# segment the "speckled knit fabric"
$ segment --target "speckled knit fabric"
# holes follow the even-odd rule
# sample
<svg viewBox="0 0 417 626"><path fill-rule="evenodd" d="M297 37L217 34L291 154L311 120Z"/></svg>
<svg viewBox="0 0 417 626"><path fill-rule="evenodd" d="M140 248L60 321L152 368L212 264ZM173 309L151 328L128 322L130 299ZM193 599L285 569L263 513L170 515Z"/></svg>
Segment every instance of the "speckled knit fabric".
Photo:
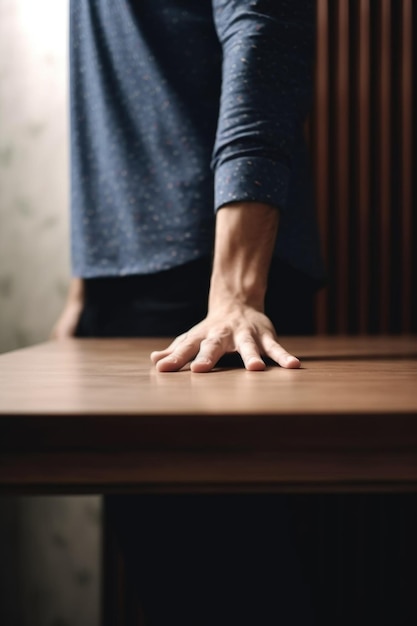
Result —
<svg viewBox="0 0 417 626"><path fill-rule="evenodd" d="M155 273L211 254L216 209L238 200L266 202L280 208L281 215L276 255L316 279L323 275L313 210L309 164L302 134L303 124L310 107L314 48L314 0L71 0L71 197L73 274L84 278Z"/></svg>

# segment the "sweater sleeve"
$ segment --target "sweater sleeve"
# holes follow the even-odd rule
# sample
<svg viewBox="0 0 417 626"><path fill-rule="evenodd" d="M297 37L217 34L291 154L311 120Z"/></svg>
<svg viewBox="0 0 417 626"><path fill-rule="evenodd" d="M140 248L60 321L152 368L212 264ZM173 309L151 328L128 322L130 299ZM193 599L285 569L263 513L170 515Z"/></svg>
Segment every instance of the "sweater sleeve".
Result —
<svg viewBox="0 0 417 626"><path fill-rule="evenodd" d="M212 161L215 178L215 209L231 202L242 201L265 202L286 211L289 181L296 142L302 135L303 124L311 105L312 83L312 68L314 57L315 17L315 0L212 0L215 27L223 52L222 84L219 117Z"/></svg>

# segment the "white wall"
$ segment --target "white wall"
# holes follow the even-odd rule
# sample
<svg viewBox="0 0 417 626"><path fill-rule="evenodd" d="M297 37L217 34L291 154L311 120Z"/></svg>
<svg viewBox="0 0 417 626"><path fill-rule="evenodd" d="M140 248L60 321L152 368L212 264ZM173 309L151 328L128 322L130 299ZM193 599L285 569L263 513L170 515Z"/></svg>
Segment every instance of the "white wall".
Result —
<svg viewBox="0 0 417 626"><path fill-rule="evenodd" d="M68 0L0 0L0 353L45 340L62 305L69 278L68 213ZM0 625L5 626L94 626L98 624L100 509L99 498L43 498L0 498Z"/></svg>
<svg viewBox="0 0 417 626"><path fill-rule="evenodd" d="M68 192L67 37L68 0L0 0L0 352L44 340L62 304L69 276L68 230Z"/></svg>

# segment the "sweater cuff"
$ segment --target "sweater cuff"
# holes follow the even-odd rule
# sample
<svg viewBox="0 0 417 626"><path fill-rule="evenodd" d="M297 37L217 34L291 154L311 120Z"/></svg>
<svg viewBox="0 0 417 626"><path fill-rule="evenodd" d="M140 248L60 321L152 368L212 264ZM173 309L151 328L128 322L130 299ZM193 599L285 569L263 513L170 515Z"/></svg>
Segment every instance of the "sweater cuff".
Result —
<svg viewBox="0 0 417 626"><path fill-rule="evenodd" d="M286 166L279 162L275 162L263 157L240 157L224 162L215 169L215 209L218 210L221 206L233 202L253 201L272 205L284 211L287 205L290 171Z"/></svg>

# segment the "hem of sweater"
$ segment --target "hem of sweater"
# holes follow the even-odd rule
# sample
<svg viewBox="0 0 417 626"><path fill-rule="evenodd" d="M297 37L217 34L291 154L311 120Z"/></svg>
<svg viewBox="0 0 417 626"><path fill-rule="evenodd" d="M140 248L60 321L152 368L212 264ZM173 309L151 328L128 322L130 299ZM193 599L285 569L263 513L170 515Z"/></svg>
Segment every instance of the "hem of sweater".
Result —
<svg viewBox="0 0 417 626"><path fill-rule="evenodd" d="M225 205L234 202L259 202L275 206L280 209L285 210L287 206L290 175L290 169L283 164L264 157L250 156L231 159L218 166L215 171L215 211Z"/></svg>
<svg viewBox="0 0 417 626"><path fill-rule="evenodd" d="M73 268L71 273L73 277L85 279L128 277L129 276L148 276L175 269L191 262L200 260L209 257L209 254L204 254L197 257L193 257L188 260L179 263L175 265L166 266L156 270L151 269L147 271L143 271L143 266L138 265L130 266L126 268L89 268L78 272L77 268ZM317 288L324 286L327 281L327 275L323 264L319 263L309 265L302 263L298 263L297 261L278 251L274 251L273 257L279 259L294 269L304 274L316 283Z"/></svg>
<svg viewBox="0 0 417 626"><path fill-rule="evenodd" d="M86 267L82 268L74 266L71 271L72 276L84 279L88 279L112 277L125 277L135 275L143 276L157 274L174 269L187 264L191 262L210 257L209 253L196 256L191 256L187 259L183 259L179 262L174 264L162 264L156 268L139 264L123 267Z"/></svg>

